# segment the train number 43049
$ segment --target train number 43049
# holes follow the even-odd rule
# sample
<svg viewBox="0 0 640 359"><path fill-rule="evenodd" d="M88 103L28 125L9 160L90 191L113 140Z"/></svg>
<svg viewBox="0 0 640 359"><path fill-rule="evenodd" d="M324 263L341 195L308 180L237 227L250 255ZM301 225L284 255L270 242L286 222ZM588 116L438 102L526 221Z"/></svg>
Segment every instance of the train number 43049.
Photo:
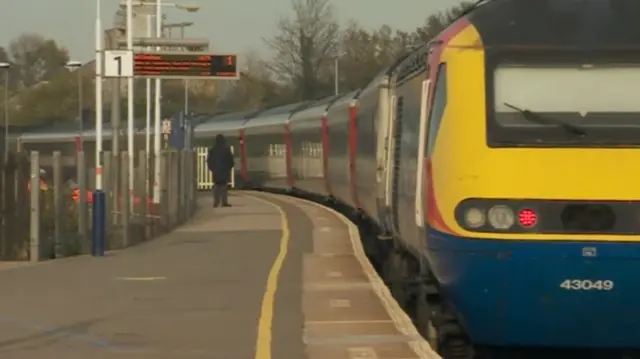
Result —
<svg viewBox="0 0 640 359"><path fill-rule="evenodd" d="M608 291L613 290L614 286L614 282L610 280L599 280L591 281L593 280L570 279L565 279L560 285L560 287L567 290L584 291L590 291L594 290L601 291Z"/></svg>

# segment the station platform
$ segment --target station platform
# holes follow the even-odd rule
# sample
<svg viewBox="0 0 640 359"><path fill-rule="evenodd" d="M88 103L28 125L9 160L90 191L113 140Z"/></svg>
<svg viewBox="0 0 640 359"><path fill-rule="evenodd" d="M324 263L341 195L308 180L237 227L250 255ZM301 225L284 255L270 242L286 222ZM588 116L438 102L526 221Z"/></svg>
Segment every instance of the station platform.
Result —
<svg viewBox="0 0 640 359"><path fill-rule="evenodd" d="M7 359L50 357L70 359L137 358L301 359L416 359L437 358L396 303L364 255L357 230L354 225L336 212L311 202L285 196L254 192L234 192L230 198L231 208L212 208L212 197L199 197L199 211L193 219L171 233L152 241L98 258L83 256L24 266L9 266L0 270L0 357Z"/></svg>

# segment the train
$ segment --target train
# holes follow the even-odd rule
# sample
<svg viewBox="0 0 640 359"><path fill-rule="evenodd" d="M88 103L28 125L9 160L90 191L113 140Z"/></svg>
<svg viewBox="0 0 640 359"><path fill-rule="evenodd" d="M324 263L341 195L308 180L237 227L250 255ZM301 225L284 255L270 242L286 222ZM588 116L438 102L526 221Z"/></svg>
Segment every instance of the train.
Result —
<svg viewBox="0 0 640 359"><path fill-rule="evenodd" d="M640 349L640 313L636 308L640 295L640 190L635 182L640 173L635 163L640 159L640 102L635 91L640 80L640 34L634 26L640 15L638 0L582 1L518 0L480 0L429 42L404 55L360 89L330 97L271 108L216 115L196 125L194 145L209 146L216 134L223 134L234 148L236 188L280 190L337 206L354 219L366 235L362 236L368 255L380 271L397 301L408 311L419 331L444 359L470 359L501 348Z"/></svg>

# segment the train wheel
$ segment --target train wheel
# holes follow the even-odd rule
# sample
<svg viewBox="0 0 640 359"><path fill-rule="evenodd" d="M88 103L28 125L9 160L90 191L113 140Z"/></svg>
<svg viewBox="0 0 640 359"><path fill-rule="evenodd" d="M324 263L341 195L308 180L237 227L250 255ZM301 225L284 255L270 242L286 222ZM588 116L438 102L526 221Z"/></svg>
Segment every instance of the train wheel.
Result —
<svg viewBox="0 0 640 359"><path fill-rule="evenodd" d="M440 342L439 334L435 325L434 320L439 308L437 308L436 303L429 303L427 292L423 286L416 301L416 317L415 315L416 326L419 332L427 341L434 351L439 352Z"/></svg>
<svg viewBox="0 0 640 359"><path fill-rule="evenodd" d="M427 283L420 288L419 294L416 299L415 314L416 327L421 335L425 338L433 350L440 354L443 359L475 359L473 347L466 338L456 320L454 316L446 312L441 303L437 291L435 287Z"/></svg>
<svg viewBox="0 0 640 359"><path fill-rule="evenodd" d="M404 283L406 276L406 263L402 252L396 249L391 249L388 257L384 265L384 273L385 279L388 279L389 284L389 288L393 296L401 307L405 308L407 303L408 298L405 283Z"/></svg>
<svg viewBox="0 0 640 359"><path fill-rule="evenodd" d="M451 337L447 338L443 338L439 345L438 352L443 359L474 359L475 355L474 354L473 348L467 340L463 338L457 337Z"/></svg>

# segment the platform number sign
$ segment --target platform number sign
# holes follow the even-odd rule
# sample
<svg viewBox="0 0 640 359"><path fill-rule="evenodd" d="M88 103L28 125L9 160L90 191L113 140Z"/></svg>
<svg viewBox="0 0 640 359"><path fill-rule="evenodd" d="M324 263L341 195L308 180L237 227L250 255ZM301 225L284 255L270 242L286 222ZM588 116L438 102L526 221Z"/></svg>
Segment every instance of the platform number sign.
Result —
<svg viewBox="0 0 640 359"><path fill-rule="evenodd" d="M104 58L104 77L132 77L134 74L133 67L133 52L125 50L106 50Z"/></svg>

